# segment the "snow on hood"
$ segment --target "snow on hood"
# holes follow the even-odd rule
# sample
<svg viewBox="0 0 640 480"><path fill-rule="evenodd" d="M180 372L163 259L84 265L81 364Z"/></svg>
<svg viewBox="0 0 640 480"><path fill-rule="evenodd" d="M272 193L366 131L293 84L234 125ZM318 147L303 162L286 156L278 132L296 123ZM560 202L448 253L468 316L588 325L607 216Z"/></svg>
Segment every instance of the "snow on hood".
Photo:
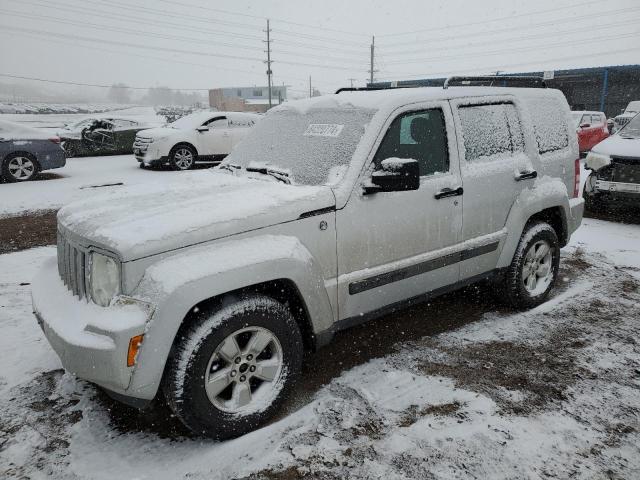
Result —
<svg viewBox="0 0 640 480"><path fill-rule="evenodd" d="M164 127L155 127L157 128L152 128L139 131L137 134L137 136L148 138L154 138L164 137L169 135L173 135L180 131L180 130L174 128Z"/></svg>
<svg viewBox="0 0 640 480"><path fill-rule="evenodd" d="M73 203L61 209L58 215L58 222L65 229L80 237L84 245L101 247L118 254L123 262L280 223L297 219L303 212L335 206L335 198L330 188L325 186L291 186L279 182L238 177L219 172L207 171L181 175L180 184L170 185L146 186L143 192L140 186L126 188L116 193L97 196L92 199Z"/></svg>
<svg viewBox="0 0 640 480"><path fill-rule="evenodd" d="M640 138L624 138L619 134L615 134L602 141L592 148L592 152L603 155L640 158Z"/></svg>

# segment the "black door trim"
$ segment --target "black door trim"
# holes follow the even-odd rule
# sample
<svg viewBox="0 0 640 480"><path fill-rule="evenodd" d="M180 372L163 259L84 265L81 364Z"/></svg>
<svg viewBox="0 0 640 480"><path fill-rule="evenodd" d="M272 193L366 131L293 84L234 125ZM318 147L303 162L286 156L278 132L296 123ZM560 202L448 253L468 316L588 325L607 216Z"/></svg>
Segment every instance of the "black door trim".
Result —
<svg viewBox="0 0 640 480"><path fill-rule="evenodd" d="M500 242L496 241L486 245L460 251L430 260L382 274L363 279L349 284L349 294L352 295L408 278L425 273L457 263L472 258L492 252L496 250Z"/></svg>

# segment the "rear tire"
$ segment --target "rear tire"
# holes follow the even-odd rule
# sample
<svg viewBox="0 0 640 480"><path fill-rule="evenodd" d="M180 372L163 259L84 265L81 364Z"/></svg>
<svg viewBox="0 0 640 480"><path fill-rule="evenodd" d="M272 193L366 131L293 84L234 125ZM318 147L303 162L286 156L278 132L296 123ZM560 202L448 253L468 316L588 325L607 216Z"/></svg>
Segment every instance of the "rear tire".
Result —
<svg viewBox="0 0 640 480"><path fill-rule="evenodd" d="M534 307L544 302L547 298L556 281L559 269L560 249L557 233L550 224L543 222L535 222L527 225L522 235L511 264L508 268L505 279L504 290L505 297L510 305L519 309L526 309Z"/></svg>
<svg viewBox="0 0 640 480"><path fill-rule="evenodd" d="M14 153L7 156L2 163L2 177L4 181L9 183L29 181L35 178L39 171L39 164L33 155L26 153Z"/></svg>
<svg viewBox="0 0 640 480"><path fill-rule="evenodd" d="M167 403L180 420L195 433L218 439L226 439L242 435L263 425L276 413L295 381L301 366L303 351L303 342L298 326L290 311L282 304L265 295L252 295L232 303L228 303L211 312L202 313L181 333L175 350L168 362L163 387Z"/></svg>
<svg viewBox="0 0 640 480"><path fill-rule="evenodd" d="M171 151L169 157L169 162L172 168L179 171L192 169L195 163L197 154L194 148L189 145L182 144L180 145L176 145Z"/></svg>

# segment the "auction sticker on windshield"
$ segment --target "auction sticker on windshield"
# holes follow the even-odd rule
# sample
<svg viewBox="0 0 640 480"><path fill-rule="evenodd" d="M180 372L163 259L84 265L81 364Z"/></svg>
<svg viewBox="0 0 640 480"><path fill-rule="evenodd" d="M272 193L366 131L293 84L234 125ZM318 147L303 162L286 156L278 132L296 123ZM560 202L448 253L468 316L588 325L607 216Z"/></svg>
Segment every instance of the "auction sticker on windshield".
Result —
<svg viewBox="0 0 640 480"><path fill-rule="evenodd" d="M338 137L345 125L335 124L310 124L304 133L304 136L311 136L334 137Z"/></svg>

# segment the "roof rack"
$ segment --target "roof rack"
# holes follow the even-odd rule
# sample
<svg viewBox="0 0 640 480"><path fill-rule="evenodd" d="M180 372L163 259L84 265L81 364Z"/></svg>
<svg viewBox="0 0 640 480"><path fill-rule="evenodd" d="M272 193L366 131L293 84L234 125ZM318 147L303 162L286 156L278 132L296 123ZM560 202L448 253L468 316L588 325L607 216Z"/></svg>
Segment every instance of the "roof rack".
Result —
<svg viewBox="0 0 640 480"><path fill-rule="evenodd" d="M383 87L347 87L339 88L335 93L335 94L339 94L343 92L364 91L368 91L383 90L395 88L397 87L385 86Z"/></svg>
<svg viewBox="0 0 640 480"><path fill-rule="evenodd" d="M536 76L521 76L499 75L494 75L492 76L452 76L447 78L444 83L443 88L447 90L451 83L459 83L459 85L468 85L474 82L480 82L485 83L490 82L489 85L480 85L483 86L493 86L495 82L502 82L502 85L499 84L495 86L506 86L506 82L523 83L527 85L509 85L512 86L518 86L542 88L546 88L547 86L545 81L542 77Z"/></svg>

